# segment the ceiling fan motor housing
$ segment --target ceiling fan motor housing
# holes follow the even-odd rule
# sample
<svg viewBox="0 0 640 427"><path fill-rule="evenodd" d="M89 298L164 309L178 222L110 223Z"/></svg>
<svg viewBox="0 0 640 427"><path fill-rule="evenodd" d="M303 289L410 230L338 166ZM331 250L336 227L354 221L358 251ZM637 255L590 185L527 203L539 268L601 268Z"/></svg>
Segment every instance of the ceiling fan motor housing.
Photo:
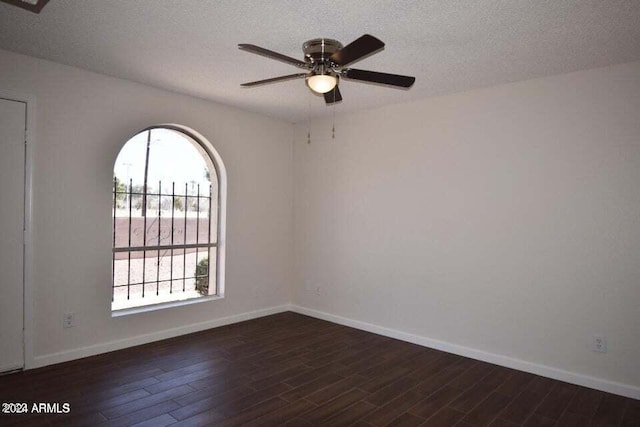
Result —
<svg viewBox="0 0 640 427"><path fill-rule="evenodd" d="M339 41L332 39L322 38L318 38L307 41L303 44L303 51L305 55L305 61L314 65L320 65L324 64L332 54L341 49L343 46Z"/></svg>

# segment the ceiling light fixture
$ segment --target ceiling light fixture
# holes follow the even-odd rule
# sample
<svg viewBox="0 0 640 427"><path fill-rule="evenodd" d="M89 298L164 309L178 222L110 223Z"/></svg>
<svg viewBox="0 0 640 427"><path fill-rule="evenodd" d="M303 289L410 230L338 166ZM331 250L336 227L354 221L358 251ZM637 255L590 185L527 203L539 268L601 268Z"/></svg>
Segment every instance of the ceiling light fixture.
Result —
<svg viewBox="0 0 640 427"><path fill-rule="evenodd" d="M337 77L327 74L315 74L307 77L306 82L309 88L315 92L321 94L327 93L334 89L337 83Z"/></svg>

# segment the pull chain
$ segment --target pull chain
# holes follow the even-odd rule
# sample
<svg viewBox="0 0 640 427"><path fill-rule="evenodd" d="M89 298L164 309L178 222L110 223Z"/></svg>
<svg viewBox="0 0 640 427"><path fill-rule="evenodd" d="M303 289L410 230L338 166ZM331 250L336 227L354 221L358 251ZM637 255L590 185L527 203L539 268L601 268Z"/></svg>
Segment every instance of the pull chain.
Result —
<svg viewBox="0 0 640 427"><path fill-rule="evenodd" d="M308 97L308 126L307 143L310 144L311 142L311 122L310 117L311 103L311 99L312 98Z"/></svg>
<svg viewBox="0 0 640 427"><path fill-rule="evenodd" d="M333 102L332 115L333 113L332 122L332 139L336 140L335 139L335 119L336 99L336 91L334 88L333 95Z"/></svg>

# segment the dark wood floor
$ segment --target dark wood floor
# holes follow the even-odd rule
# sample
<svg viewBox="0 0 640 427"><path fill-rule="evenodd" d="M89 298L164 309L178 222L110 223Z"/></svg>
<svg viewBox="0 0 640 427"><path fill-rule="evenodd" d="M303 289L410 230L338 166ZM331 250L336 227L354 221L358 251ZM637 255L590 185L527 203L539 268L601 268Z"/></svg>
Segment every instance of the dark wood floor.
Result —
<svg viewBox="0 0 640 427"><path fill-rule="evenodd" d="M601 392L465 358L292 313L276 315L45 368L0 377L0 402L70 402L71 412L67 415L0 416L0 425L87 426L277 426L418 426L640 426L640 401Z"/></svg>

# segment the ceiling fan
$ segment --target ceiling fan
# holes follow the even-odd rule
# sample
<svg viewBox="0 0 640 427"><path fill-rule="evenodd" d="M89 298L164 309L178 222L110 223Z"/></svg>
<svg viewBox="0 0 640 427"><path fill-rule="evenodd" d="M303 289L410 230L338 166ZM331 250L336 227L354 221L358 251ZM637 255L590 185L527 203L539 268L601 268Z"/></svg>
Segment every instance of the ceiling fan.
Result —
<svg viewBox="0 0 640 427"><path fill-rule="evenodd" d="M324 95L325 103L330 104L341 102L342 98L338 85L340 78L375 83L404 88L409 88L415 83L415 77L350 68L346 67L355 62L381 50L385 45L382 41L370 35L366 34L345 46L336 40L324 38L313 39L305 42L302 47L304 54L303 61L251 44L239 44L239 49L284 62L306 70L306 72L287 75L241 84L244 87L250 87L304 77L307 85L312 91Z"/></svg>

